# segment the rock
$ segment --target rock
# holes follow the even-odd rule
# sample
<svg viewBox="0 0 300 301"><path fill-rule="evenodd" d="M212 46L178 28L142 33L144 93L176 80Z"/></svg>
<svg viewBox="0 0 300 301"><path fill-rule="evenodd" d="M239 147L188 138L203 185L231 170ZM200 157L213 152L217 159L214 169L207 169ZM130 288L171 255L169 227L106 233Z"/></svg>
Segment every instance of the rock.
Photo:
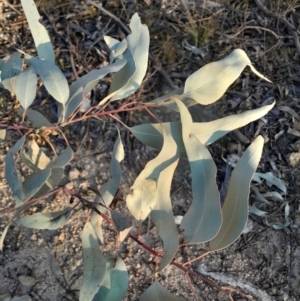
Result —
<svg viewBox="0 0 300 301"><path fill-rule="evenodd" d="M0 301L11 301L11 297L10 294L2 294L4 295L0 295Z"/></svg>
<svg viewBox="0 0 300 301"><path fill-rule="evenodd" d="M11 301L32 301L32 298L28 295L24 295L22 296L16 296L11 299Z"/></svg>
<svg viewBox="0 0 300 301"><path fill-rule="evenodd" d="M26 275L21 275L18 277L21 284L26 287L30 288L35 285L36 281L36 279L30 276Z"/></svg>
<svg viewBox="0 0 300 301"><path fill-rule="evenodd" d="M74 168L72 168L69 173L69 177L71 181L74 180L76 180L79 176L80 173L78 169Z"/></svg>

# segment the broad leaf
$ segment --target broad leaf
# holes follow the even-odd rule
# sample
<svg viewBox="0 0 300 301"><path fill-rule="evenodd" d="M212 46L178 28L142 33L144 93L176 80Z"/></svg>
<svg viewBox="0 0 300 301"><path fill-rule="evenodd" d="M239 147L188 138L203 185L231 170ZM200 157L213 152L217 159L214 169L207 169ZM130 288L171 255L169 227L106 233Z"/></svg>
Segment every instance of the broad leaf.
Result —
<svg viewBox="0 0 300 301"><path fill-rule="evenodd" d="M29 25L30 31L33 37L36 48L40 59L47 60L54 64L55 61L55 57L52 45L48 34L44 26L40 22L41 17L38 12L37 8L33 0L21 0L21 2L27 21Z"/></svg>
<svg viewBox="0 0 300 301"><path fill-rule="evenodd" d="M23 59L20 58L20 53L18 52L14 52L10 58L6 61L1 70L1 77L2 85L11 92L15 94L15 88L16 80L18 76L22 70L23 66Z"/></svg>
<svg viewBox="0 0 300 301"><path fill-rule="evenodd" d="M83 228L82 234L83 260L84 269L83 274L82 284L80 290L79 301L92 301L95 295L99 290L104 279L106 272L106 260L101 251L98 243L96 235L92 226L88 221Z"/></svg>
<svg viewBox="0 0 300 301"><path fill-rule="evenodd" d="M72 213L72 208L67 208L61 211L45 213L37 213L30 215L25 216L21 218L17 221L17 224L21 225L28 228L39 229L46 229L53 230L57 229L61 227L65 224Z"/></svg>
<svg viewBox="0 0 300 301"><path fill-rule="evenodd" d="M173 213L170 195L171 185L173 175L179 159L178 159L162 171L159 176L157 183L157 190L159 197L159 201L157 201L153 208L151 212L151 217L157 229L159 235L163 241L164 249L164 254L161 261L158 270L155 272L158 272L165 268L173 259L178 249L178 234L174 218ZM172 146L170 143L170 151L176 153L176 145L174 141Z"/></svg>
<svg viewBox="0 0 300 301"><path fill-rule="evenodd" d="M126 200L127 206L132 215L141 223L148 215L151 211L155 204L157 200L158 195L156 183L158 179L160 172L171 164L178 159L179 155L177 150L172 149L173 141L172 137L168 133L164 131L163 133L164 137L164 142L163 147L161 151L156 158L148 162L143 171L139 174L131 188L132 192L127 196Z"/></svg>
<svg viewBox="0 0 300 301"><path fill-rule="evenodd" d="M24 191L21 180L20 179L18 175L17 169L14 161L13 154L10 150L7 154L4 161L5 161L5 176L7 181L9 185L12 190L13 195L12 195L16 203L16 205L18 205L22 203L25 197Z"/></svg>
<svg viewBox="0 0 300 301"><path fill-rule="evenodd" d="M93 301L122 301L123 298L127 290L128 286L128 274L126 266L121 258L117 258L117 260L111 258L106 264L106 273L103 281L101 285L100 289L96 295L94 296Z"/></svg>
<svg viewBox="0 0 300 301"><path fill-rule="evenodd" d="M112 155L111 163L110 168L110 179L100 187L100 196L96 196L94 202L97 203L103 203L103 201L106 206L110 206L113 199L119 188L121 177L121 172L120 163L124 158L124 150L121 138L118 131L118 138L115 143ZM92 210L91 217L91 223L93 226L96 234L102 243L103 241L103 237L101 225L102 225L102 217ZM102 206L98 205L95 207L104 214L105 210Z"/></svg>
<svg viewBox="0 0 300 301"><path fill-rule="evenodd" d="M106 76L109 73L118 71L126 64L126 60L123 59L118 61L111 65L109 65L98 70L93 70L76 80L70 87L70 97L66 105L66 110L64 120L68 120L75 111L80 105L87 94L98 84L99 80ZM62 107L58 107L58 116L60 116L62 111Z"/></svg>
<svg viewBox="0 0 300 301"><path fill-rule="evenodd" d="M13 219L7 224L7 225L3 231L0 238L0 251L3 251L4 241L6 236L11 224Z"/></svg>
<svg viewBox="0 0 300 301"><path fill-rule="evenodd" d="M264 143L264 140L262 136L258 136L250 146L246 150L236 165L232 173L229 183L228 191L222 208L223 221L221 228L216 237L213 238L209 243L210 250L216 250L224 248L235 242L242 232L246 224L248 215L248 202L251 179L259 163L261 156Z"/></svg>
<svg viewBox="0 0 300 301"><path fill-rule="evenodd" d="M210 104L218 100L226 91L231 84L238 78L245 67L249 66L256 75L268 81L269 81L253 67L249 58L243 50L239 49L235 49L228 56L221 60L207 64L188 77L185 83L183 97L191 98L201 104L206 105Z"/></svg>
<svg viewBox="0 0 300 301"><path fill-rule="evenodd" d="M46 169L39 171L35 173L28 178L23 182L23 187L25 195L24 200L25 201L29 200L29 199L35 195L44 184L50 176L51 174L51 170L50 168L46 168Z"/></svg>
<svg viewBox="0 0 300 301"><path fill-rule="evenodd" d="M117 90L119 91L112 97L112 101L122 99L127 97L134 93L138 89L141 84L146 72L148 64L149 46L149 31L146 25L141 24L140 18L136 12L132 18L130 23L130 27L132 34L128 35L126 41L127 39L128 46L127 50L123 54L126 59L127 59L129 53L131 53L133 57L133 62L129 60L126 66L119 72L115 75L112 81L110 92L111 93ZM125 76L130 81L124 86L120 85L120 83L123 83L121 76ZM131 72L128 71L133 70L133 65L135 70L132 76L130 76ZM127 69L125 73L125 68L129 68Z"/></svg>
<svg viewBox="0 0 300 301"><path fill-rule="evenodd" d="M26 54L25 58L29 64L33 66L43 82L47 90L57 101L63 105L66 103L69 97L69 88L68 83L64 75L60 69L52 62L47 60L41 60Z"/></svg>
<svg viewBox="0 0 300 301"><path fill-rule="evenodd" d="M180 299L174 295L172 294L167 290L158 282L154 282L142 295L140 301L180 301Z"/></svg>
<svg viewBox="0 0 300 301"><path fill-rule="evenodd" d="M262 107L258 109L250 110L239 114L233 115L209 122L199 123L193 123L192 132L202 144L207 145L212 143L227 134L228 132L246 125L249 123L262 117L269 111L272 109L275 103ZM145 124L132 127L130 129L134 136L143 143L157 149L161 149L163 144L162 129L162 125L164 130L171 134L177 145L180 152L184 152L185 150L182 138L182 131L181 122L166 122L168 123L156 124Z"/></svg>
<svg viewBox="0 0 300 301"><path fill-rule="evenodd" d="M64 149L59 156L55 158L51 161L47 167L52 168L62 168L64 167L72 160L73 154L72 148L70 146L66 146L68 147Z"/></svg>
<svg viewBox="0 0 300 301"><path fill-rule="evenodd" d="M25 115L31 123L33 127L37 128L46 127L51 127L54 125L48 121L46 117L45 117L40 113L39 112L32 109L27 109ZM23 115L24 111L25 110L21 107L17 109L17 112L21 115Z"/></svg>
<svg viewBox="0 0 300 301"><path fill-rule="evenodd" d="M193 125L191 116L184 104L180 101L176 100L180 113L182 124L182 135L188 159L190 164L192 176L192 192L193 198L192 203L183 218L180 226L184 233L184 243L198 243L207 241L213 238L217 233L220 228L222 222L222 218L220 204L220 197L216 181L216 177L217 169L213 160L208 150L192 133Z"/></svg>
<svg viewBox="0 0 300 301"><path fill-rule="evenodd" d="M25 142L26 136L25 135L21 137L23 138L21 138L15 143L13 147L11 147L10 152L14 155L18 152Z"/></svg>
<svg viewBox="0 0 300 301"><path fill-rule="evenodd" d="M27 69L22 71L18 76L16 80L15 91L16 94L19 101L21 105L25 110L31 105L35 98L37 86L37 76L35 72L35 69L31 66L30 65Z"/></svg>

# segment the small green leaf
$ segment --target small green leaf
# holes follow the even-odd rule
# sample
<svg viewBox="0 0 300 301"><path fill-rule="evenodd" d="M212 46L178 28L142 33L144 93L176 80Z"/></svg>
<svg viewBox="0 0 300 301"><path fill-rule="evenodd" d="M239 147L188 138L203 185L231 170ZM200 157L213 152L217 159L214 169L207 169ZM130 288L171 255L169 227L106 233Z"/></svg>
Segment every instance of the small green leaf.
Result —
<svg viewBox="0 0 300 301"><path fill-rule="evenodd" d="M52 62L47 60L41 60L26 54L25 58L27 62L35 68L36 72L40 77L44 84L47 90L57 101L63 105L66 103L69 97L69 88L68 83L64 75L60 69Z"/></svg>
<svg viewBox="0 0 300 301"><path fill-rule="evenodd" d="M17 221L17 224L28 228L39 229L46 229L53 230L57 229L61 227L65 224L72 213L72 208L67 208L61 211L46 213L37 213L30 215L25 216L21 218Z"/></svg>
<svg viewBox="0 0 300 301"><path fill-rule="evenodd" d="M119 57L124 53L127 48L128 44L126 39L125 39L122 41L121 42L115 39L108 36L104 36L104 39L106 43L110 49L111 53L110 54L110 63L112 64L115 60L115 59Z"/></svg>
<svg viewBox="0 0 300 301"><path fill-rule="evenodd" d="M17 78L15 88L15 92L19 101L21 105L25 110L31 105L35 98L37 86L37 76L35 72L35 69L31 66L30 66L25 70L21 71Z"/></svg>
<svg viewBox="0 0 300 301"><path fill-rule="evenodd" d="M210 104L218 100L226 91L231 84L238 78L245 67L249 66L256 75L268 81L269 81L253 67L250 60L245 52L240 49L235 49L228 56L221 60L207 64L188 77L185 83L183 97L191 98L201 104L206 105Z"/></svg>
<svg viewBox="0 0 300 301"><path fill-rule="evenodd" d="M122 301L123 298L127 290L128 286L128 274L126 266L121 258L117 258L117 260L113 259L107 261L106 267L106 273L103 281L101 285L100 289L94 297L92 301Z"/></svg>
<svg viewBox="0 0 300 301"><path fill-rule="evenodd" d="M5 176L8 183L11 189L12 189L13 197L16 201L16 205L18 205L24 201L25 196L22 184L17 171L14 160L13 156L13 152L10 150L7 154L4 161L5 161Z"/></svg>
<svg viewBox="0 0 300 301"><path fill-rule="evenodd" d="M33 0L21 0L21 2L27 21L29 25L30 31L33 37L36 48L40 59L44 60L48 60L49 62L54 63L55 61L55 57L52 45L48 34L44 26L40 22L41 17L38 12L37 8Z"/></svg>
<svg viewBox="0 0 300 301"><path fill-rule="evenodd" d="M83 259L84 259L83 263L84 267L82 283L80 290L79 301L91 301L99 290L104 279L106 272L106 260L99 247L96 235L92 226L88 221L83 228L82 235Z"/></svg>
<svg viewBox="0 0 300 301"><path fill-rule="evenodd" d="M192 132L202 144L207 145L212 143L227 134L228 132L246 125L251 122L264 116L267 112L271 110L275 104L275 101L273 104L262 107L261 108L252 110L222 118L214 121L201 123L193 123L193 127ZM162 128L166 131L171 134L177 145L180 152L184 152L185 150L182 138L182 128L180 122L166 122L168 123L156 124L145 124L132 127L130 129L134 136L143 143L157 149L161 149L162 145L163 145Z"/></svg>
<svg viewBox="0 0 300 301"><path fill-rule="evenodd" d="M178 159L170 165L161 172L158 179L157 184L157 192L160 200L156 202L151 212L151 217L157 229L159 235L163 241L164 249L165 252L161 260L158 270L156 272L163 270L173 259L178 249L178 234L174 218L170 195L171 185L173 175L179 159ZM170 145L170 152L174 149L176 154L176 145L173 140L173 145Z"/></svg>
<svg viewBox="0 0 300 301"><path fill-rule="evenodd" d="M10 152L14 155L18 152L25 142L26 137L25 135L17 141L13 147L11 147Z"/></svg>
<svg viewBox="0 0 300 301"><path fill-rule="evenodd" d="M1 130L0 131L0 142L4 141L6 136L6 131L7 130L3 129Z"/></svg>
<svg viewBox="0 0 300 301"><path fill-rule="evenodd" d="M180 226L183 231L184 229L184 243L199 243L207 241L211 239L217 234L222 222L219 191L216 182L216 177L217 169L213 160L207 148L191 133L194 126L189 112L185 105L180 100L175 100L179 109L182 123L182 135L192 174L192 188L193 200L191 205L183 218Z"/></svg>
<svg viewBox="0 0 300 301"><path fill-rule="evenodd" d="M51 161L47 167L52 168L62 168L64 167L72 160L73 154L72 148L70 146L66 146L68 147L64 149L59 156L55 158Z"/></svg>
<svg viewBox="0 0 300 301"><path fill-rule="evenodd" d="M25 115L32 124L32 126L36 128L40 128L44 126L47 127L52 127L53 125L49 120L40 113L39 112L32 109L27 109ZM24 108L21 107L17 109L18 114L23 115L24 111Z"/></svg>
<svg viewBox="0 0 300 301"><path fill-rule="evenodd" d="M127 206L132 215L141 223L148 215L151 211L155 204L158 196L157 191L156 181L157 181L161 171L163 170L179 158L179 154L176 148L174 152L170 145L173 145L173 139L171 135L164 131L163 133L164 137L164 142L163 147L161 151L156 158L148 162L143 171L139 174L131 188L132 192L127 196L126 200Z"/></svg>
<svg viewBox="0 0 300 301"><path fill-rule="evenodd" d="M126 59L128 59L128 62L124 68L114 76L112 82L110 92L111 93L118 90L118 92L112 97L112 101L126 98L135 92L139 88L146 73L148 64L149 46L149 31L146 25L143 25L140 20L140 18L136 12L132 18L130 24L130 28L132 32L127 38L128 48L123 54ZM124 82L123 76L127 76L125 78L129 80L125 86L119 84ZM133 60L131 59L130 54L132 54ZM132 73L133 69L135 71Z"/></svg>
<svg viewBox="0 0 300 301"><path fill-rule="evenodd" d="M248 202L251 179L259 163L261 156L264 143L262 136L258 136L243 154L232 173L229 183L228 191L222 208L223 221L221 228L216 237L213 238L209 243L210 250L218 250L228 246L238 239L246 224L248 215Z"/></svg>
<svg viewBox="0 0 300 301"><path fill-rule="evenodd" d="M110 168L110 179L100 187L100 196L95 197L94 203L101 203L109 207L113 199L119 188L121 177L121 173L120 162L122 162L124 158L125 152L124 154L124 149L120 135L118 131L118 138L115 143L112 155L111 163ZM91 223L93 226L96 234L100 241L103 242L103 236L101 227L103 218L94 211L92 211L91 216ZM105 209L100 205L96 205L96 207L100 212L104 213Z"/></svg>
<svg viewBox="0 0 300 301"><path fill-rule="evenodd" d="M287 191L286 187L282 180L281 180L273 175L272 172L267 172L269 173L255 173L255 175L266 180L268 185L269 182L269 186L271 186L273 185L277 187L284 193L288 192Z"/></svg>
<svg viewBox="0 0 300 301"><path fill-rule="evenodd" d="M24 202L28 200L35 195L51 175L51 169L49 168L42 170L35 173L28 178L23 182L23 187L25 195L24 200Z"/></svg>
<svg viewBox="0 0 300 301"><path fill-rule="evenodd" d="M140 301L180 301L180 299L174 295L172 294L167 290L158 282L154 282L142 295Z"/></svg>
<svg viewBox="0 0 300 301"><path fill-rule="evenodd" d="M15 94L15 88L16 80L18 76L22 70L23 66L23 59L20 58L20 53L18 52L14 52L10 58L6 61L1 70L1 77L2 85L11 92Z"/></svg>

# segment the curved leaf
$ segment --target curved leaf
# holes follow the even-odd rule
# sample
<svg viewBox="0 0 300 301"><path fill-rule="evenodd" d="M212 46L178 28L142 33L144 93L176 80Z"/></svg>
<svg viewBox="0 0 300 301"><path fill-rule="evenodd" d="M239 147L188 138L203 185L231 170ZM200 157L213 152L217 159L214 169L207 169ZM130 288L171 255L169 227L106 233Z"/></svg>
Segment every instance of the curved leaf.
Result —
<svg viewBox="0 0 300 301"><path fill-rule="evenodd" d="M216 181L216 177L217 169L213 160L208 150L192 133L193 123L189 112L185 106L181 101L177 100L176 101L180 112L182 124L182 135L192 174L192 190L193 198L192 203L183 218L180 226L184 233L184 243L198 243L207 241L213 238L217 233L220 228L222 221L220 202L220 197Z"/></svg>
<svg viewBox="0 0 300 301"><path fill-rule="evenodd" d="M157 192L159 196L159 201L157 201L153 208L151 212L151 217L158 231L158 235L162 238L165 252L160 263L158 270L155 271L158 272L165 268L173 259L178 249L178 233L173 214L172 206L170 196L171 184L174 172L179 160L178 158L176 161L171 164L160 173L157 184ZM169 145L171 150L176 149L176 145L173 140L173 145Z"/></svg>
<svg viewBox="0 0 300 301"><path fill-rule="evenodd" d="M20 53L18 52L14 52L10 58L5 62L1 70L1 78L2 84L5 88L6 89L13 93L15 93L15 88L16 80L18 76L22 70L23 66L23 59L20 58Z"/></svg>
<svg viewBox="0 0 300 301"><path fill-rule="evenodd" d="M120 56L124 53L127 48L128 44L126 39L119 41L109 36L104 36L104 39L107 45L110 49L111 53L110 54L110 63L112 64L116 58Z"/></svg>
<svg viewBox="0 0 300 301"><path fill-rule="evenodd" d="M47 167L52 168L62 168L66 166L72 159L73 155L73 151L71 147L69 146L66 147L61 153L61 154L52 160Z"/></svg>
<svg viewBox="0 0 300 301"><path fill-rule="evenodd" d="M100 187L100 196L96 196L94 202L97 203L102 203L104 202L106 206L110 206L113 199L119 188L121 177L121 173L120 162L123 161L125 153L119 131L118 134L118 138L115 143L112 155L111 163L110 168L110 179ZM91 216L91 223L97 236L102 243L103 241L103 236L101 227L103 218L94 211L92 211ZM105 209L100 205L96 205L96 207L100 212L104 213Z"/></svg>
<svg viewBox="0 0 300 301"><path fill-rule="evenodd" d="M0 251L3 251L4 241L6 236L11 224L12 224L12 222L13 218L7 225L3 231L0 238Z"/></svg>
<svg viewBox="0 0 300 301"><path fill-rule="evenodd" d="M227 134L228 132L246 125L251 122L260 118L267 114L274 106L275 102L274 103L257 109L246 111L242 113L226 117L209 122L199 123L193 123L192 132L201 143L205 145L208 145ZM185 150L182 138L182 131L181 122L168 122L160 124L159 123L138 125L130 128L130 130L135 137L143 143L157 149L161 149L163 144L162 129L162 125L164 130L171 134L177 145L180 152L184 152Z"/></svg>
<svg viewBox="0 0 300 301"><path fill-rule="evenodd" d="M106 268L106 273L103 281L101 285L100 289L96 295L94 296L93 301L122 301L123 298L127 290L128 284L128 274L127 269L125 264L121 258L117 258L117 260L112 259L107 261Z"/></svg>
<svg viewBox="0 0 300 301"><path fill-rule="evenodd" d="M282 180L274 176L272 172L264 173L257 173L256 171L255 175L266 180L269 187L270 186L274 185L278 188L284 193L288 192L287 191L286 187Z"/></svg>
<svg viewBox="0 0 300 301"><path fill-rule="evenodd" d="M52 45L48 34L44 26L40 22L41 17L38 12L37 8L33 0L21 0L21 2L27 21L29 25L30 31L33 37L36 48L40 59L47 60L54 64L55 61L55 57Z"/></svg>
<svg viewBox="0 0 300 301"><path fill-rule="evenodd" d="M83 261L84 269L82 283L80 290L79 301L91 301L95 295L99 290L104 279L106 272L106 260L99 247L96 235L91 224L87 221L82 232Z"/></svg>
<svg viewBox="0 0 300 301"><path fill-rule="evenodd" d="M174 295L172 294L167 290L158 282L154 282L142 295L140 301L180 301L180 299Z"/></svg>
<svg viewBox="0 0 300 301"><path fill-rule="evenodd" d="M141 223L148 215L151 211L155 204L158 196L157 191L156 181L157 181L161 171L163 170L179 158L179 154L176 147L171 147L175 145L171 135L164 131L163 132L164 138L164 142L163 147L161 151L156 158L148 162L143 171L139 174L131 188L132 193L127 196L126 200L127 206L132 215Z"/></svg>
<svg viewBox="0 0 300 301"><path fill-rule="evenodd" d="M228 88L239 76L245 67L249 66L256 75L268 81L269 81L253 67L249 58L245 52L241 49L235 49L228 56L221 60L207 64L188 77L185 83L183 96L194 99L196 101L201 104L206 105L210 104L216 101L225 93Z"/></svg>
<svg viewBox="0 0 300 301"><path fill-rule="evenodd" d="M37 76L35 72L35 69L31 66L30 65L27 69L22 71L18 76L16 82L15 88L15 92L20 103L25 110L31 105L35 98L37 86Z"/></svg>
<svg viewBox="0 0 300 301"><path fill-rule="evenodd" d="M21 225L28 228L39 229L47 229L52 230L57 229L61 227L65 224L72 213L72 208L67 208L61 211L46 213L37 213L30 215L25 216L21 218L17 221L17 224Z"/></svg>
<svg viewBox="0 0 300 301"><path fill-rule="evenodd" d="M53 127L53 124L48 121L48 119L39 112L29 108L29 109L26 110L25 115L35 128L48 127ZM17 109L18 114L23 115L24 111L24 108L21 107Z"/></svg>
<svg viewBox="0 0 300 301"><path fill-rule="evenodd" d="M209 243L210 250L216 250L224 248L233 243L241 234L246 224L248 215L248 202L251 179L259 163L261 156L264 143L264 140L262 136L258 136L246 150L236 165L232 173L229 183L228 191L222 208L223 222L220 230L216 237L213 238Z"/></svg>
<svg viewBox="0 0 300 301"><path fill-rule="evenodd" d="M122 99L127 97L133 93L139 88L146 73L147 68L148 64L149 46L149 31L146 25L141 24L140 18L136 12L131 19L130 27L132 34L128 35L126 41L127 39L128 46L127 50L123 54L126 60L131 52L134 60L129 60L126 66L119 72L115 75L112 81L110 92L111 93L118 90L116 94L112 97L111 101ZM128 83L124 86L119 83L123 83L122 76L127 76L126 79L129 79ZM132 74L133 68L134 66L134 71Z"/></svg>
<svg viewBox="0 0 300 301"><path fill-rule="evenodd" d="M69 88L68 83L64 75L60 69L52 62L47 60L41 60L26 54L25 58L35 69L37 74L39 75L45 86L47 90L57 101L63 105L66 103L69 97Z"/></svg>

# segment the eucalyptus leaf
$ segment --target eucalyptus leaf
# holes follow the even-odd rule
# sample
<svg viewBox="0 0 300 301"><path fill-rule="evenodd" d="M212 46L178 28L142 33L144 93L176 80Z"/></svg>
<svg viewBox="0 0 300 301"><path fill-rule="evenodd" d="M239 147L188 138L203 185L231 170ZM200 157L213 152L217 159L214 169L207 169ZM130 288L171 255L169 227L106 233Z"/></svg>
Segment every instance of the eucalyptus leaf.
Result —
<svg viewBox="0 0 300 301"><path fill-rule="evenodd" d="M127 270L126 266L124 262L121 258L117 258L117 260L113 259L108 260L106 264L106 273L102 283L100 289L94 297L92 301L122 301L123 298L127 290L128 286L129 279Z"/></svg>
<svg viewBox="0 0 300 301"><path fill-rule="evenodd" d="M53 124L45 117L42 114L35 110L29 108L29 109L26 110L25 115L31 123L33 127L37 128L46 127L53 127ZM24 111L24 108L21 107L17 109L18 114L23 115Z"/></svg>
<svg viewBox="0 0 300 301"><path fill-rule="evenodd" d="M61 227L65 224L72 213L72 208L67 208L61 211L45 213L33 213L35 214L25 216L21 218L17 221L17 224L28 228L39 229L46 229L53 230L57 229Z"/></svg>
<svg viewBox="0 0 300 301"><path fill-rule="evenodd" d="M107 262L99 247L98 241L92 225L88 221L83 228L82 235L83 259L83 276L81 288L80 287L79 301L92 301L94 297L99 290L105 277L107 266Z"/></svg>
<svg viewBox="0 0 300 301"><path fill-rule="evenodd" d="M260 173L256 172L255 175L266 180L268 184L269 181L270 185L269 186L275 185L277 187L283 192L286 193L287 191L286 187L282 180L281 180L273 175L272 172L264 173Z"/></svg>
<svg viewBox="0 0 300 301"><path fill-rule="evenodd" d="M21 71L16 80L15 88L15 92L19 101L21 105L25 110L31 105L35 98L37 86L37 76L34 67L30 66L25 70Z"/></svg>
<svg viewBox="0 0 300 301"><path fill-rule="evenodd" d="M15 143L13 147L11 147L10 152L14 155L19 151L25 142L26 138L25 134L24 136L23 136Z"/></svg>
<svg viewBox="0 0 300 301"><path fill-rule="evenodd" d="M64 106L67 101L69 97L69 88L68 83L64 75L60 69L52 62L47 60L41 60L26 54L25 58L27 62L35 68L36 72L40 77L44 84L48 92L60 103Z"/></svg>
<svg viewBox="0 0 300 301"><path fill-rule="evenodd" d="M4 243L5 238L9 229L11 224L12 224L12 219L7 225L3 231L0 238L0 251L3 251Z"/></svg>
<svg viewBox="0 0 300 301"><path fill-rule="evenodd" d="M18 76L22 70L23 66L23 62L24 60L20 58L20 53L18 52L14 52L10 58L6 61L1 70L1 77L2 85L8 90L12 93L15 93L15 90L16 80Z"/></svg>
<svg viewBox="0 0 300 301"><path fill-rule="evenodd" d="M180 226L183 231L184 237L184 243L199 243L207 241L213 238L217 233L220 228L222 221L220 202L220 197L216 181L216 176L217 170L214 162L207 148L192 134L193 124L191 116L185 105L180 100L176 101L180 113L182 125L182 135L188 159L190 164L192 176L192 190L193 198L192 203L183 218Z"/></svg>
<svg viewBox="0 0 300 301"><path fill-rule="evenodd" d="M139 174L131 188L132 192L127 196L126 201L128 209L138 222L142 222L148 215L150 213L156 202L158 197L157 187L156 183L161 171L163 170L179 158L179 154L177 150L172 149L172 145L175 145L172 136L165 131L163 132L164 138L164 142L163 147L161 151L157 157L147 163L143 171Z"/></svg>
<svg viewBox="0 0 300 301"><path fill-rule="evenodd" d="M132 223L130 218L126 215L115 210L112 210L111 213L111 217L113 221L117 231L119 232L123 231L128 228L132 226Z"/></svg>
<svg viewBox="0 0 300 301"><path fill-rule="evenodd" d="M265 211L263 211L259 209L254 205L256 204L254 204L250 206L249 209L249 213L251 213L257 216L260 216L261 217L266 215L268 213Z"/></svg>
<svg viewBox="0 0 300 301"><path fill-rule="evenodd" d="M64 167L72 160L73 154L72 148L70 146L66 146L68 147L64 149L59 156L55 158L51 161L47 167L52 168L62 168Z"/></svg>
<svg viewBox="0 0 300 301"><path fill-rule="evenodd" d="M159 236L163 239L164 253L159 266L158 270L156 272L163 270L173 259L178 249L178 234L174 218L173 213L170 195L171 185L173 175L179 159L177 160L164 169L160 174L157 183L157 192L159 196L159 201L156 202L151 212L151 218L155 225ZM173 145L170 145L170 151L175 150L174 155L176 152L176 145L173 140Z"/></svg>
<svg viewBox="0 0 300 301"><path fill-rule="evenodd" d="M147 289L142 295L140 301L180 301L180 299L174 295L172 294L167 290L158 282L156 281L149 287Z"/></svg>
<svg viewBox="0 0 300 301"><path fill-rule="evenodd" d="M38 12L37 8L33 0L21 0L21 2L27 21L29 25L30 31L33 37L36 48L40 59L47 60L54 64L55 61L55 57L52 45L48 34L44 26L40 22L41 17Z"/></svg>
<svg viewBox="0 0 300 301"><path fill-rule="evenodd" d="M146 73L148 64L149 46L149 31L146 25L141 24L140 18L136 12L132 17L130 23L131 34L127 36L127 40L128 46L127 50L122 55L127 59L130 53L132 54L133 60L129 60L124 68L114 76L111 85L110 94L117 90L117 93L112 97L111 101L122 99L127 97L134 93L140 86ZM125 78L129 79L128 83L124 87L122 77L126 75L129 75Z"/></svg>
<svg viewBox="0 0 300 301"><path fill-rule="evenodd" d="M245 125L264 116L267 112L271 110L275 104L274 102L273 104L262 107L261 108L252 110L222 118L214 121L201 123L193 123L192 133L202 144L207 145L211 144L225 135L229 132ZM180 152L184 152L185 150L182 138L182 129L181 122L168 122L164 123L143 124L129 128L130 130L135 137L143 143L157 149L161 149L163 142L162 131L163 129L172 135L173 138L176 142Z"/></svg>
<svg viewBox="0 0 300 301"><path fill-rule="evenodd" d="M110 49L111 53L110 54L110 64L112 64L115 60L115 59L119 57L124 53L127 48L128 44L126 39L125 39L122 41L121 42L115 39L108 36L104 36L104 39L107 45Z"/></svg>
<svg viewBox="0 0 300 301"><path fill-rule="evenodd" d="M183 96L194 99L196 101L201 104L206 105L210 104L218 100L226 91L231 84L238 78L245 67L249 66L256 75L270 82L270 81L261 74L253 67L249 58L245 52L241 49L235 49L228 56L221 60L207 64L188 77L185 83Z"/></svg>
<svg viewBox="0 0 300 301"><path fill-rule="evenodd" d="M12 195L16 203L16 205L18 205L22 203L25 197L24 189L23 188L22 183L18 175L13 156L13 154L10 150L7 154L4 160L5 164L5 176L7 181L9 185L12 190Z"/></svg>
<svg viewBox="0 0 300 301"><path fill-rule="evenodd" d="M264 140L262 136L258 136L246 150L236 165L236 166L232 173L229 183L228 191L222 208L223 221L221 228L216 237L213 238L209 243L210 250L218 250L226 247L233 243L241 234L246 224L248 215L248 200L251 180L260 160L264 143Z"/></svg>
<svg viewBox="0 0 300 301"><path fill-rule="evenodd" d="M113 199L119 188L121 177L121 171L120 164L123 160L125 155L124 149L120 135L118 131L118 138L115 143L112 155L111 163L110 168L110 179L100 187L100 196L95 197L94 203L103 203L108 207L111 203ZM103 242L103 236L101 227L103 218L94 211L92 211L91 216L91 223L93 226L96 234L100 241ZM105 209L101 205L96 205L96 207L100 212L104 213Z"/></svg>

